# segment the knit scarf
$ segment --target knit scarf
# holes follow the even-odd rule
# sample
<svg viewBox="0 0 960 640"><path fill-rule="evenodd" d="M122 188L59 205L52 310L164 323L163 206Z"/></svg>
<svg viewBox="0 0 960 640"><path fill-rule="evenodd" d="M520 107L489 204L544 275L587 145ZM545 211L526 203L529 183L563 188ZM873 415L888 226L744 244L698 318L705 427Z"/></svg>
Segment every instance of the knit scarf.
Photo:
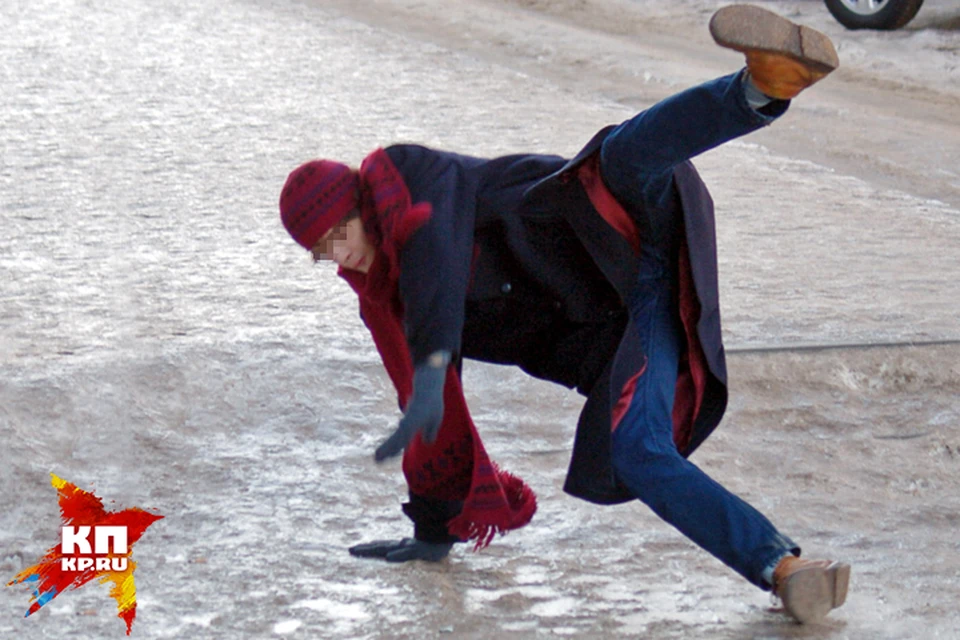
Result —
<svg viewBox="0 0 960 640"><path fill-rule="evenodd" d="M532 490L519 478L498 468L488 457L468 410L457 370L451 365L447 370L444 391L444 416L436 442L427 445L417 434L404 452L402 467L410 492L426 497L463 502L461 513L447 523L448 532L464 540L474 540L477 551L488 545L495 534L522 527L530 521L536 510L536 499ZM338 273L358 294L361 313L398 395L401 409L405 409L412 393L413 366L403 326L403 306L399 296L400 250L414 231L427 222L432 212L429 203L414 204L401 175L383 149L378 149L365 158L359 171L361 215L365 230L378 250L367 274L341 268Z"/></svg>

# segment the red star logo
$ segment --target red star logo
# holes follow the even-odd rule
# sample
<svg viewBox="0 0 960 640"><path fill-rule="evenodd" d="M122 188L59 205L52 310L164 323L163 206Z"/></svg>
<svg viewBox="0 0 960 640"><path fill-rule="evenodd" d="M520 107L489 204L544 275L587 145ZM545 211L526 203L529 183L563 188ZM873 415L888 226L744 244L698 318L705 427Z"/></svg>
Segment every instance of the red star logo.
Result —
<svg viewBox="0 0 960 640"><path fill-rule="evenodd" d="M76 589L96 578L102 583L113 582L110 594L117 602L118 616L126 623L126 632L129 636L136 611L136 594L133 574L136 564L131 558L133 545L151 524L163 517L135 508L112 512L106 511L99 497L51 474L53 486L57 489L60 509L64 527L73 527L74 534L91 535L102 527L123 528L126 533L126 548L121 550L81 549L78 555L63 553L62 542L49 550L39 563L21 572L8 584L31 583L34 587L32 603L25 615L29 616L67 589Z"/></svg>

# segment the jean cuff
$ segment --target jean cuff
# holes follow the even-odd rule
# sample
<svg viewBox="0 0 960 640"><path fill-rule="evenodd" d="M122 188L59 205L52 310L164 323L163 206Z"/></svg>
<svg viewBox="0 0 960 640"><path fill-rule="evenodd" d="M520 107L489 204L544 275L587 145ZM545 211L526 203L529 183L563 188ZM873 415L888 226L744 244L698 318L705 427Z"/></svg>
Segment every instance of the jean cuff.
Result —
<svg viewBox="0 0 960 640"><path fill-rule="evenodd" d="M769 102L762 106L755 108L750 105L747 98L748 77L749 78L748 72L745 66L740 72L736 85L738 87L737 96L737 101L738 105L743 111L747 113L749 118L759 125L764 126L768 125L785 113L789 107L790 101L771 98Z"/></svg>
<svg viewBox="0 0 960 640"><path fill-rule="evenodd" d="M752 582L765 591L771 591L773 587L772 580L768 580L764 575L769 569L774 568L779 561L787 555L800 556L801 552L801 548L784 536L780 535L781 541L785 545L764 557L762 562L758 564L762 567L752 581Z"/></svg>

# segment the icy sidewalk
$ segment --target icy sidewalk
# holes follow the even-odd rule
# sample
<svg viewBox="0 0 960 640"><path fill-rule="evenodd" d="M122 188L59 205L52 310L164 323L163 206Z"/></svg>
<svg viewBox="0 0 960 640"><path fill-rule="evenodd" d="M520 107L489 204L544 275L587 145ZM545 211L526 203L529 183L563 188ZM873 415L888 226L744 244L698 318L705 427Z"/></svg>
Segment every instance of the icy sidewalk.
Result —
<svg viewBox="0 0 960 640"><path fill-rule="evenodd" d="M354 162L377 145L408 140L486 156L529 150L572 154L597 128L632 115L625 107L542 76L522 72L402 33L380 31L303 2L137 2L111 7L49 0L0 10L12 33L2 41L1 97L0 246L0 432L6 445L0 457L0 570L11 577L54 545L59 524L49 471L118 503L153 509L165 516L138 544L136 638L340 638L553 636L792 637L798 631L765 610L768 599L634 505L602 510L559 493L580 398L508 370L468 366L468 397L495 456L534 484L542 507L534 523L478 555L459 551L443 565L392 567L351 559L344 549L357 540L408 534L400 472L371 463L372 447L397 419L396 402L350 296L330 270L316 269L286 236L275 214L278 191L290 167L320 153ZM752 500L813 551L841 554L855 562L855 590L827 632L855 639L907 637L916 624L943 637L957 627L955 571L945 544L955 530L956 426L956 348L919 351L730 357L734 402L727 420L696 460ZM747 141L710 153L697 162L717 201L724 319L730 345L955 336L958 300L957 211L868 183ZM123 632L105 589L90 586L61 596L27 620L28 590L0 589L0 636L105 638ZM800 107L767 133L817 115ZM530 41L546 52L553 43L534 31Z"/></svg>

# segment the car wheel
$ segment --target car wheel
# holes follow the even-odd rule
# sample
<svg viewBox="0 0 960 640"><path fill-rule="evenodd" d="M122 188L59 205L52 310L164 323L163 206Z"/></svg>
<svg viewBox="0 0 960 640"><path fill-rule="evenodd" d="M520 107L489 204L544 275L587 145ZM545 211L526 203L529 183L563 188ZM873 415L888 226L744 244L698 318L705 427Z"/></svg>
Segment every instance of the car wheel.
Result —
<svg viewBox="0 0 960 640"><path fill-rule="evenodd" d="M924 0L824 0L829 12L842 24L849 29L862 29L893 30L902 27L915 17Z"/></svg>

